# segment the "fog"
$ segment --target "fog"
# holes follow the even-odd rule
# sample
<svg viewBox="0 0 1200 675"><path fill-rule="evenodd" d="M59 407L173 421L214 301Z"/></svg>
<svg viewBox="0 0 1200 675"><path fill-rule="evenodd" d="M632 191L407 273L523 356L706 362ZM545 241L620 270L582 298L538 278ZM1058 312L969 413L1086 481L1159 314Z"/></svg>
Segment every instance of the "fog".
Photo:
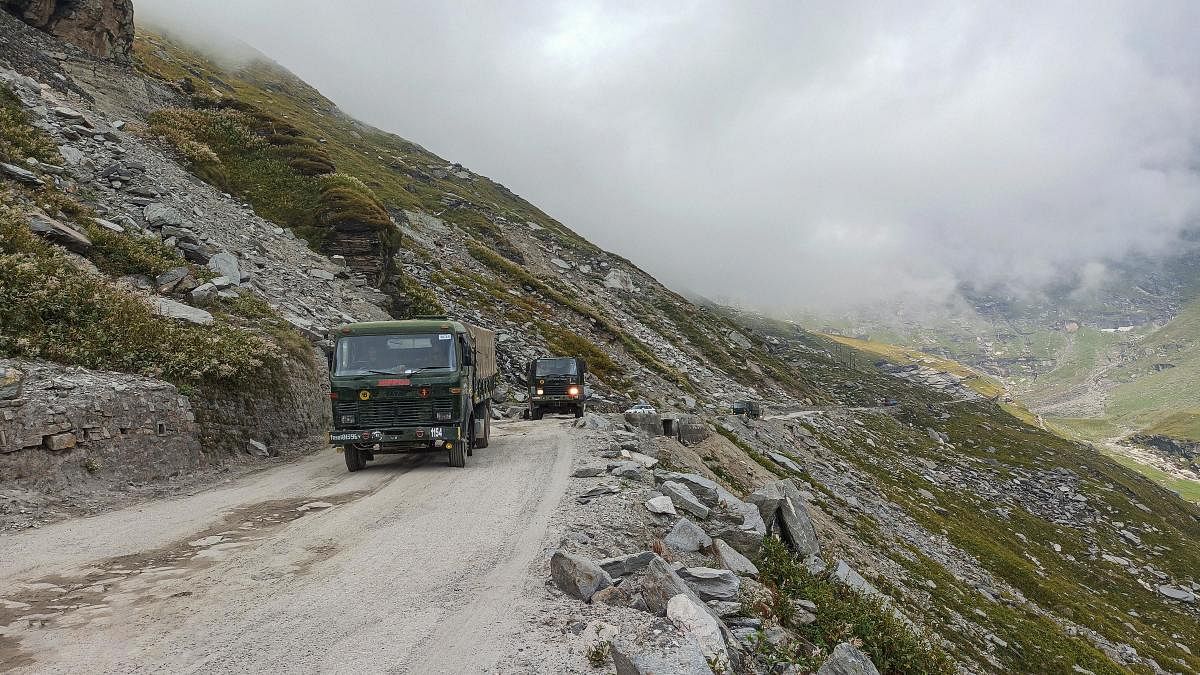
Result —
<svg viewBox="0 0 1200 675"><path fill-rule="evenodd" d="M202 43L219 34L244 40L307 80L348 112L503 183L601 246L621 254L675 287L774 308L834 309L896 297L940 299L962 280L1032 291L1064 275L1098 284L1107 258L1170 250L1181 228L1195 227L1200 209L1200 104L1200 2L1115 3L637 2L467 2L136 0L138 18L190 33Z"/></svg>

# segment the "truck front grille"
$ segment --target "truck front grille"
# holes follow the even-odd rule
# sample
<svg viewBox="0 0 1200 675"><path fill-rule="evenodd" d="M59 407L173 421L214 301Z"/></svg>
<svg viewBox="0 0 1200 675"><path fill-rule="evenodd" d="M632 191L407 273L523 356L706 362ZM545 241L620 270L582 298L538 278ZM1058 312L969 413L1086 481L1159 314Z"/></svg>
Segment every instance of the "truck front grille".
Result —
<svg viewBox="0 0 1200 675"><path fill-rule="evenodd" d="M343 423L343 427L365 429L415 425L443 425L449 423L455 416L454 399L405 399L395 400L340 401L334 406L335 420L340 421L344 415L354 415L355 419L353 423ZM438 419L438 413L442 413L442 419Z"/></svg>
<svg viewBox="0 0 1200 675"><path fill-rule="evenodd" d="M567 389L571 383L565 379L551 379L547 378L544 383L537 387L543 390L544 395L548 395L563 396L567 394Z"/></svg>

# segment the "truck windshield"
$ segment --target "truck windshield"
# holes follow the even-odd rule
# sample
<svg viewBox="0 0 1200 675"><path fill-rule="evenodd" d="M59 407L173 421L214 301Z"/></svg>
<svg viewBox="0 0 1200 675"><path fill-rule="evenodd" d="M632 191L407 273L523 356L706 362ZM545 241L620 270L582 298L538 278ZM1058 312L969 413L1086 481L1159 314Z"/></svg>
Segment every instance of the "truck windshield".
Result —
<svg viewBox="0 0 1200 675"><path fill-rule="evenodd" d="M335 355L335 375L408 374L421 370L444 369L453 369L457 367L456 344L453 333L433 333L429 334L389 335L369 335L345 337L338 340Z"/></svg>
<svg viewBox="0 0 1200 675"><path fill-rule="evenodd" d="M577 364L575 359L561 358L563 359L537 359L535 376L560 375L568 375L572 376L577 375Z"/></svg>

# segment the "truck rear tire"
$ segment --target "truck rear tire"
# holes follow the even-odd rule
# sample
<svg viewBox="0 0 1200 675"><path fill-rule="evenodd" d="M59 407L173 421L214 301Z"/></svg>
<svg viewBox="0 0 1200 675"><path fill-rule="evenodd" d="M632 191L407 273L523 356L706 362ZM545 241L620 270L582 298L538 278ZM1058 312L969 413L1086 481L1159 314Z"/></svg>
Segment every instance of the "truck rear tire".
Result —
<svg viewBox="0 0 1200 675"><path fill-rule="evenodd" d="M449 466L457 468L464 468L466 464L466 447L469 442L465 443L460 441L454 444L449 451L449 459L448 457Z"/></svg>
<svg viewBox="0 0 1200 675"><path fill-rule="evenodd" d="M346 465L349 472L355 472L360 470L364 467L365 462L359 450L351 445L346 445L343 449Z"/></svg>

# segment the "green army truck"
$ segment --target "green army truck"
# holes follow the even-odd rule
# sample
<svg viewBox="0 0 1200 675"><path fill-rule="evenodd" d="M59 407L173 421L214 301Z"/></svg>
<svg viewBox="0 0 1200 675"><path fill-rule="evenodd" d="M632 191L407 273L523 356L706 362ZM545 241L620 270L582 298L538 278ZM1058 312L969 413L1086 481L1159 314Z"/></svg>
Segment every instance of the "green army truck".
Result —
<svg viewBox="0 0 1200 675"><path fill-rule="evenodd" d="M348 471L358 471L377 455L416 451L447 450L451 467L464 467L473 450L487 447L490 435L491 409L490 398L499 383L494 332L439 315L411 320L355 323L332 330L333 347L330 353L330 396L334 421L329 440L343 451Z"/></svg>
<svg viewBox="0 0 1200 675"><path fill-rule="evenodd" d="M584 378L587 371L586 360L579 358L538 358L527 364L527 373L529 404L529 415L531 419L540 420L546 412L559 413L573 413L577 419L584 414L586 396Z"/></svg>

